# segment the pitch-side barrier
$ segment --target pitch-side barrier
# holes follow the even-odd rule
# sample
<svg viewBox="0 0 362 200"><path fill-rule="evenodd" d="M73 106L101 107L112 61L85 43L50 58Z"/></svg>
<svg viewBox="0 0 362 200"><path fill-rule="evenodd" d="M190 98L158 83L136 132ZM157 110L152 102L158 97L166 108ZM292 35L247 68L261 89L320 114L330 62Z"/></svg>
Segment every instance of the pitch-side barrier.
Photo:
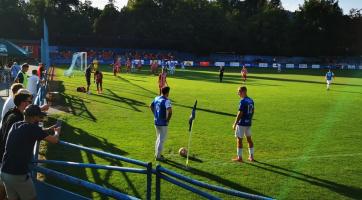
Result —
<svg viewBox="0 0 362 200"><path fill-rule="evenodd" d="M185 176L163 167L159 165L153 170L151 162L145 162L110 153L105 152L82 146L63 141L59 141L59 145L80 150L103 157L110 158L136 165L141 168L120 167L118 166L102 165L90 163L82 163L54 160L38 160L38 152L39 146L37 142L35 149L33 161L34 165L32 174L39 194L42 194L39 199L50 199L44 195L56 192L57 199L89 199L83 196L68 191L50 184L39 181L36 178L37 172L63 181L78 186L80 186L99 193L105 196L117 199L128 199L133 200L139 198L104 187L88 181L84 180L47 168L40 164L49 164L67 167L86 168L101 170L108 170L126 173L142 174L146 175L146 199L151 200L152 190L152 177L154 174L156 179L155 198L157 200L161 199L161 180L164 180L194 193L207 199L221 199L213 194L209 193L197 188L197 187L224 194L234 197L248 199L269 200L273 199L271 198L243 192L205 183Z"/></svg>

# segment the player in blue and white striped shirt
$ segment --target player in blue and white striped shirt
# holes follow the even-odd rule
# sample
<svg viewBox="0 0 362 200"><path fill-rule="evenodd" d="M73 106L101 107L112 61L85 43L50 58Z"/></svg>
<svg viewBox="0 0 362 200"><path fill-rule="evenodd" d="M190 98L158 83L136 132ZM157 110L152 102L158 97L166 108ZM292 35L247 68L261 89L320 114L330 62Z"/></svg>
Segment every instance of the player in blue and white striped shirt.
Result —
<svg viewBox="0 0 362 200"><path fill-rule="evenodd" d="M330 70L326 73L325 77L327 84L327 90L331 89L330 88L330 84L332 83L332 81L335 77L334 78L334 73L329 69Z"/></svg>

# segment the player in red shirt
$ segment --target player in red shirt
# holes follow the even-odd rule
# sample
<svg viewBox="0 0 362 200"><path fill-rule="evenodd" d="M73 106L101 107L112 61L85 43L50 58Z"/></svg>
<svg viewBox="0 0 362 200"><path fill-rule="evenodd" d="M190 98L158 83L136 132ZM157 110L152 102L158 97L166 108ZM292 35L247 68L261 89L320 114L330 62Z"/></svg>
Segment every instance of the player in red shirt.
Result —
<svg viewBox="0 0 362 200"><path fill-rule="evenodd" d="M126 65L126 72L129 73L131 68L131 62L130 58L127 58Z"/></svg>
<svg viewBox="0 0 362 200"><path fill-rule="evenodd" d="M245 66L246 65L244 65L241 71L242 78L244 83L245 83L245 80L246 82L248 72Z"/></svg>
<svg viewBox="0 0 362 200"><path fill-rule="evenodd" d="M102 83L103 75L101 71L97 70L96 72L95 70L94 76L94 80L97 86L97 93L100 94L102 93Z"/></svg>
<svg viewBox="0 0 362 200"><path fill-rule="evenodd" d="M159 95L161 95L162 88L166 86L168 86L166 78L167 78L167 73L166 69L162 69L161 73L159 75L159 81L158 79L159 87Z"/></svg>

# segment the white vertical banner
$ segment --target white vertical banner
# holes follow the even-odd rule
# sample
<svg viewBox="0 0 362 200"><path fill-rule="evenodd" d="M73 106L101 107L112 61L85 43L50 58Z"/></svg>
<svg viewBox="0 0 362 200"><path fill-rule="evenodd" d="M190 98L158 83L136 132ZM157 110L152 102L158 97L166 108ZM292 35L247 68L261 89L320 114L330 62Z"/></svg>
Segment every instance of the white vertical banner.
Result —
<svg viewBox="0 0 362 200"><path fill-rule="evenodd" d="M354 65L348 65L348 69L355 69L357 67Z"/></svg>
<svg viewBox="0 0 362 200"><path fill-rule="evenodd" d="M309 67L308 66L307 64L299 64L299 68L301 69L305 69Z"/></svg>
<svg viewBox="0 0 362 200"><path fill-rule="evenodd" d="M230 67L240 67L241 66L239 62L230 62Z"/></svg>
<svg viewBox="0 0 362 200"><path fill-rule="evenodd" d="M273 63L272 66L273 68L277 68L282 65L278 63Z"/></svg>
<svg viewBox="0 0 362 200"><path fill-rule="evenodd" d="M294 68L294 64L286 64L286 68Z"/></svg>
<svg viewBox="0 0 362 200"><path fill-rule="evenodd" d="M320 67L321 66L317 64L313 64L312 67L312 69L319 69Z"/></svg>
<svg viewBox="0 0 362 200"><path fill-rule="evenodd" d="M194 62L192 61L184 61L183 64L184 62L184 66L189 67L194 66Z"/></svg>
<svg viewBox="0 0 362 200"><path fill-rule="evenodd" d="M225 66L225 62L215 62L215 66L220 67L224 67Z"/></svg>
<svg viewBox="0 0 362 200"><path fill-rule="evenodd" d="M259 67L262 68L267 68L268 67L268 63L259 63Z"/></svg>

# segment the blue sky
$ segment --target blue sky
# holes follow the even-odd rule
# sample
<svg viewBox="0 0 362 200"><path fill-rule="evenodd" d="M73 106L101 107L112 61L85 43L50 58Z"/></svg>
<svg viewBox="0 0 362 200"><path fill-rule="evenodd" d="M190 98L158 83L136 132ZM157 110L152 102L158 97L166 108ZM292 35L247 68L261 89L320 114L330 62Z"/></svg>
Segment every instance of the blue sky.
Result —
<svg viewBox="0 0 362 200"><path fill-rule="evenodd" d="M348 14L350 9L353 8L362 9L362 0L339 0L339 4L345 13ZM288 10L293 11L294 11L299 8L299 4L303 4L304 0L282 0L283 7ZM105 4L107 4L108 0L92 0L92 5L99 8L103 9ZM116 0L116 5L119 7L117 8L121 8L127 4L128 0Z"/></svg>

